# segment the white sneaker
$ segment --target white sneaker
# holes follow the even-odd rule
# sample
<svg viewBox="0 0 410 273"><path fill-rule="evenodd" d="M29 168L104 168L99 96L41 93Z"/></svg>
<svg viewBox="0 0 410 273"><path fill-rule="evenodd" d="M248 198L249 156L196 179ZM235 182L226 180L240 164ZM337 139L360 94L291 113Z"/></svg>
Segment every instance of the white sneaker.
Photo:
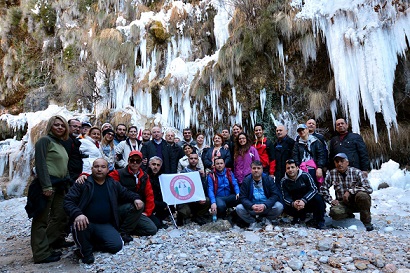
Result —
<svg viewBox="0 0 410 273"><path fill-rule="evenodd" d="M253 231L257 229L257 224L258 223L255 222L251 223L247 229L250 231Z"/></svg>
<svg viewBox="0 0 410 273"><path fill-rule="evenodd" d="M266 220L264 221L265 227L265 231L269 232L273 231L273 226L271 222L268 218L263 218Z"/></svg>

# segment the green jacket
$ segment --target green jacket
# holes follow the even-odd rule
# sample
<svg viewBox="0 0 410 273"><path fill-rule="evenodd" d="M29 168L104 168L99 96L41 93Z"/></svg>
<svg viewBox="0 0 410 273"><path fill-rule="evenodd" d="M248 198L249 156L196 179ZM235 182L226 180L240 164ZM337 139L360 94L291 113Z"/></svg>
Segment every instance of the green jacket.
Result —
<svg viewBox="0 0 410 273"><path fill-rule="evenodd" d="M52 189L52 184L50 179L50 175L59 178L64 178L68 176L68 155L64 147L61 143L61 141L50 133L49 135L42 137L36 142L35 147L35 164L37 176L40 182L43 191Z"/></svg>

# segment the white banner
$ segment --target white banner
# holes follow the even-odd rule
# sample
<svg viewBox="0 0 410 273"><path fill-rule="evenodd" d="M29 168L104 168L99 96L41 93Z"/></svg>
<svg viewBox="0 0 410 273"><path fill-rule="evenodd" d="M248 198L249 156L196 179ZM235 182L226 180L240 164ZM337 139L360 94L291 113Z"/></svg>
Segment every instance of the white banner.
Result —
<svg viewBox="0 0 410 273"><path fill-rule="evenodd" d="M159 179L164 203L165 202L169 205L183 204L203 200L205 200L205 196L199 172L188 172L190 173L168 174L163 174L159 176Z"/></svg>

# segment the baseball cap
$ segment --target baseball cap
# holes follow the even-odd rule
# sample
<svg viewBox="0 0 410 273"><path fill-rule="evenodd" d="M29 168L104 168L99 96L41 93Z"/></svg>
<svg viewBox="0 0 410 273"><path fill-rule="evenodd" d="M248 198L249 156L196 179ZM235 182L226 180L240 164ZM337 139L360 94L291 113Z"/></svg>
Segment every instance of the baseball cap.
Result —
<svg viewBox="0 0 410 273"><path fill-rule="evenodd" d="M301 129L307 129L308 128L306 124L299 124L297 127L297 131L299 131Z"/></svg>
<svg viewBox="0 0 410 273"><path fill-rule="evenodd" d="M335 155L333 159L340 158L342 158L348 160L348 158L346 154L344 153L339 153Z"/></svg>
<svg viewBox="0 0 410 273"><path fill-rule="evenodd" d="M82 127L92 127L92 125L88 122L82 122Z"/></svg>
<svg viewBox="0 0 410 273"><path fill-rule="evenodd" d="M129 157L129 158L136 155L137 156L139 156L142 160L143 156L142 153L140 151L134 150L130 152Z"/></svg>

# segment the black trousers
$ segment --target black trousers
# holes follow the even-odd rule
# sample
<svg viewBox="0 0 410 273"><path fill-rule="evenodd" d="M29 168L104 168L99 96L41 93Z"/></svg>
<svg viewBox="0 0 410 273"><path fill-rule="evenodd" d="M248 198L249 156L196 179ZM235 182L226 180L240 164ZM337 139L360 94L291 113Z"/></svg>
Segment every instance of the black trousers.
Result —
<svg viewBox="0 0 410 273"><path fill-rule="evenodd" d="M325 204L323 199L321 195L317 194L305 205L304 209L298 211L298 210L293 207L286 205L284 211L286 214L290 215L295 218L304 219L306 218L306 213L311 212L313 213L313 217L318 223L323 222L324 222Z"/></svg>
<svg viewBox="0 0 410 273"><path fill-rule="evenodd" d="M113 225L109 224L102 224L90 223L86 229L81 231L77 231L73 225L72 229L73 237L81 253L85 257L89 256L95 251L99 251L112 253L116 253L121 250L123 246L123 242L119 232L115 229Z"/></svg>

